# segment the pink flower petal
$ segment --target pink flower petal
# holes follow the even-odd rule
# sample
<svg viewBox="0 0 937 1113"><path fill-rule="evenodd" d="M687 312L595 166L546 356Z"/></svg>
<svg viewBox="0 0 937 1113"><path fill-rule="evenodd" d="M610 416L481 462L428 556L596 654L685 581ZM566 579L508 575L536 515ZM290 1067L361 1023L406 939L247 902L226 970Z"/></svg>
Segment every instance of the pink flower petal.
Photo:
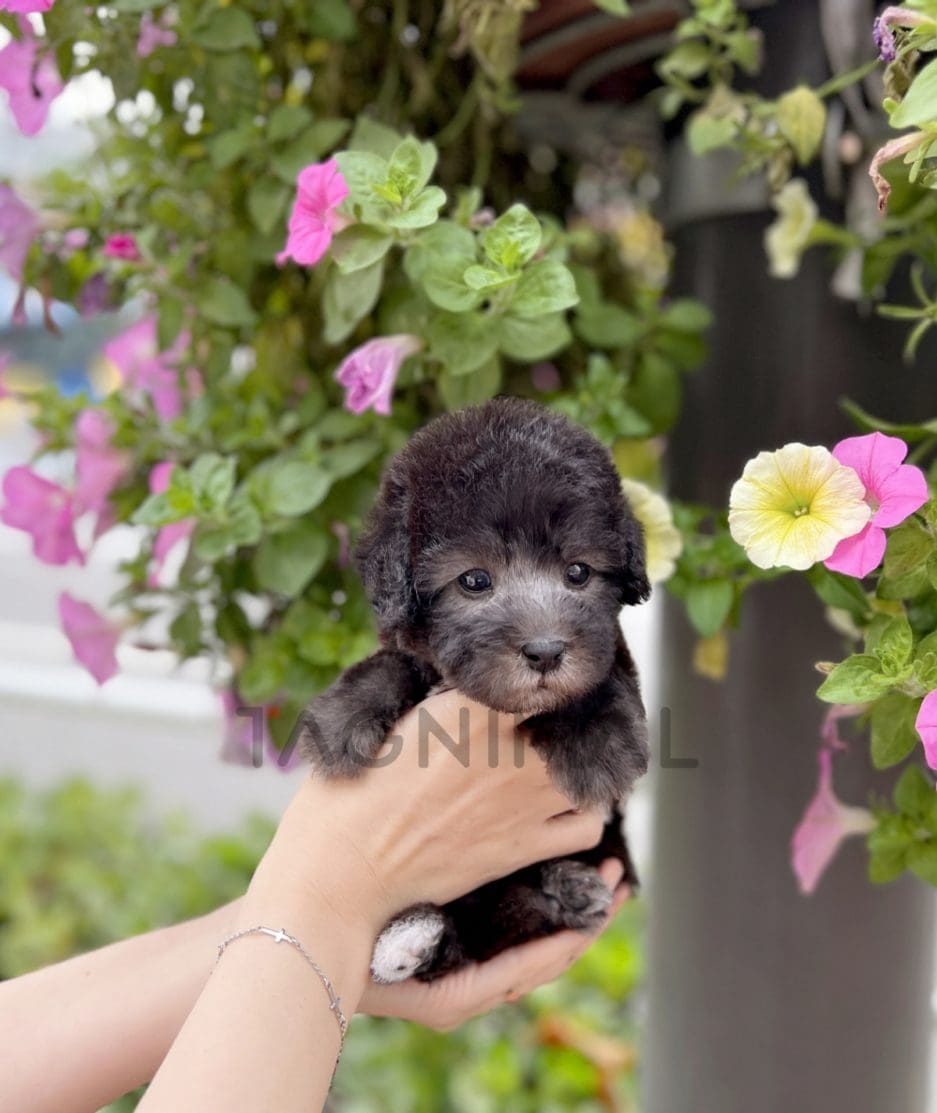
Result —
<svg viewBox="0 0 937 1113"><path fill-rule="evenodd" d="M25 14L46 12L50 10L55 2L55 0L0 0L0 11L4 10L15 13Z"/></svg>
<svg viewBox="0 0 937 1113"><path fill-rule="evenodd" d="M336 372L335 378L346 390L345 407L352 412L360 413L369 408L385 416L390 413L392 391L401 365L405 359L421 349L422 341L409 333L372 339L351 352L342 362Z"/></svg>
<svg viewBox="0 0 937 1113"><path fill-rule="evenodd" d="M32 242L40 228L40 221L32 209L27 206L9 186L0 183L0 265L17 284L22 282L26 259Z"/></svg>
<svg viewBox="0 0 937 1113"><path fill-rule="evenodd" d="M171 552L177 545L191 536L196 524L194 519L186 519L160 527L154 539L152 553L154 565L148 576L149 587L156 588L162 586L164 566ZM150 473L149 486L151 493L162 493L168 488L172 472L176 465L170 461L164 461L154 466Z"/></svg>
<svg viewBox="0 0 937 1113"><path fill-rule="evenodd" d="M840 541L829 558L822 562L829 570L862 579L877 567L882 561L886 545L885 531L869 522L859 533Z"/></svg>
<svg viewBox="0 0 937 1113"><path fill-rule="evenodd" d="M114 426L110 418L100 410L86 409L79 414L76 423L76 483L74 495L74 504L78 513L89 510L102 514L107 510L110 492L125 478L130 466L129 454L114 449L111 444Z"/></svg>
<svg viewBox="0 0 937 1113"><path fill-rule="evenodd" d="M891 475L884 478L878 483L875 493L879 503L879 507L872 519L876 526L889 527L898 525L927 502L930 497L926 477L920 469L912 465L901 465Z"/></svg>
<svg viewBox="0 0 937 1113"><path fill-rule="evenodd" d="M931 769L937 770L937 689L929 693L924 697L915 721L915 727L922 741L926 762Z"/></svg>
<svg viewBox="0 0 937 1113"><path fill-rule="evenodd" d="M908 451L907 446L901 438L887 436L879 432L873 432L862 436L847 438L839 442L832 450L834 457L841 463L854 469L865 487L874 492L881 480L891 475L903 461Z"/></svg>
<svg viewBox="0 0 937 1113"><path fill-rule="evenodd" d="M220 696L224 718L224 730L220 755L223 761L234 764L248 766L265 764L281 772L287 772L298 766L300 758L298 747L288 754L278 749L272 739L267 720L267 708L260 706L250 706L243 704L232 689L221 690Z"/></svg>
<svg viewBox="0 0 937 1113"><path fill-rule="evenodd" d="M134 262L140 261L141 255L134 236L126 233L111 234L106 240L103 249L103 253L105 257Z"/></svg>
<svg viewBox="0 0 937 1113"><path fill-rule="evenodd" d="M0 511L0 520L9 526L29 533L32 538L34 555L42 562L54 565L64 565L73 560L82 565L84 558L75 540L72 496L62 487L42 478L26 467L18 466L8 470L3 478L2 489L5 501Z"/></svg>
<svg viewBox="0 0 937 1113"><path fill-rule="evenodd" d="M160 47L174 45L178 39L176 33L164 25L165 11L158 22L154 20L150 12L144 12L141 18L136 49L137 58L143 58L147 57Z"/></svg>
<svg viewBox="0 0 937 1113"><path fill-rule="evenodd" d="M21 42L13 38L0 52L0 87L7 92L9 106L16 125L23 134L32 136L39 132L45 123L51 103L64 89L52 51L36 37L29 22L21 15L20 28L23 36Z"/></svg>
<svg viewBox="0 0 937 1113"><path fill-rule="evenodd" d="M178 365L190 343L190 334L183 329L170 349L162 353L157 350L157 326L155 317L149 316L135 323L107 342L102 349L102 354L113 361L126 385L151 398L157 416L164 421L175 420L182 412L186 401L192 397L201 383L196 373L190 371L185 374L185 390L180 381L180 373Z"/></svg>
<svg viewBox="0 0 937 1113"><path fill-rule="evenodd" d="M843 840L851 835L868 832L874 825L874 817L866 809L846 806L839 801L832 788L832 751L825 748L818 754L819 774L817 789L793 835L791 846L791 864L798 881L801 892L806 895L813 892L820 878L836 854Z"/></svg>
<svg viewBox="0 0 937 1113"><path fill-rule="evenodd" d="M71 644L75 657L91 674L100 686L118 671L116 648L120 634L120 627L110 623L90 605L74 598L66 591L59 596L59 613L63 630Z"/></svg>
<svg viewBox="0 0 937 1113"><path fill-rule="evenodd" d="M348 187L334 158L320 164L313 164L300 171L297 180L297 194L288 223L288 237L284 250L276 256L276 263L281 266L290 258L302 265L312 266L320 260L327 250L341 220L335 209L348 195Z"/></svg>

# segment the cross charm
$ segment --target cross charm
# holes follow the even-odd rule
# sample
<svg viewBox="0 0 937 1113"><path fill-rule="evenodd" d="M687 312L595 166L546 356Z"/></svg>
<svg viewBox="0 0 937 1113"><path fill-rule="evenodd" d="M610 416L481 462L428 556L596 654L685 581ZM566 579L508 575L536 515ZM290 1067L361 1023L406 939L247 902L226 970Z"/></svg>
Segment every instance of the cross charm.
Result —
<svg viewBox="0 0 937 1113"><path fill-rule="evenodd" d="M290 937L286 931L282 928L275 931L269 931L267 934L278 943L290 940Z"/></svg>

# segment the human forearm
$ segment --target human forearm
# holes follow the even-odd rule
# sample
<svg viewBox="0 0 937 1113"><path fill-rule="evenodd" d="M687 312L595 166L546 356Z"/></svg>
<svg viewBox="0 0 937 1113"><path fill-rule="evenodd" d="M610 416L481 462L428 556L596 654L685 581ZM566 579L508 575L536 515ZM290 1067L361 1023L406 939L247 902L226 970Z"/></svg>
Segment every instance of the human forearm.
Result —
<svg viewBox="0 0 937 1113"><path fill-rule="evenodd" d="M0 985L0 1044L6 1052L0 1060L0 1108L24 1113L90 1113L152 1077L205 984L214 961L216 944L231 930L236 916L236 903L199 918L117 943Z"/></svg>
<svg viewBox="0 0 937 1113"><path fill-rule="evenodd" d="M225 950L140 1106L141 1113L174 1113L181 1109L197 1109L202 1113L264 1113L307 1113L323 1104L340 1044L339 1024L330 1009L328 992L314 969L293 946L256 933L237 940ZM295 838L285 841L282 831L291 825L287 817L239 906L233 931L256 927L283 928L299 940L327 974L349 1019L354 1014L368 978L368 965L375 932L369 908L374 896L363 874L357 874L353 854L324 854L315 828L308 829L309 859L296 861ZM364 894L360 915L355 910L355 892L359 882Z"/></svg>

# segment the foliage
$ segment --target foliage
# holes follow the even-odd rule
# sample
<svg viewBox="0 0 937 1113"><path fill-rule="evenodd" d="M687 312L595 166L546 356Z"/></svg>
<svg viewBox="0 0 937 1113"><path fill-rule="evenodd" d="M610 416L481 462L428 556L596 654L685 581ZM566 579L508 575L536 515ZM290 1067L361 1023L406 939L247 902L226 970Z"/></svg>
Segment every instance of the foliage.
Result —
<svg viewBox="0 0 937 1113"><path fill-rule="evenodd" d="M252 818L239 833L204 838L180 817L155 819L135 790L99 790L77 780L38 794L8 780L0 782L0 854L4 863L4 885L0 892L0 978L10 977L127 936L206 912L242 893L273 831L270 822ZM363 1113L387 1109L387 1093L398 1095L394 1110L497 1110L509 1103L516 1110L604 1109L597 1095L607 1080L616 1095L630 1092L634 1052L621 1033L632 1029L629 998L641 973L641 908L626 907L612 928L563 979L540 990L519 1005L504 1008L445 1036L402 1022L359 1018L353 1023L334 1097L336 1108ZM134 1108L135 1096L109 1107L115 1113Z"/></svg>
<svg viewBox="0 0 937 1113"><path fill-rule="evenodd" d="M240 698L276 708L271 724L281 745L301 705L374 644L368 611L340 540L347 525L354 536L388 456L431 415L506 391L532 395L531 365L550 359L559 377L549 398L586 420L607 442L642 441L671 427L679 409L681 376L703 359L708 313L692 301L663 304L662 291L624 269L610 238L581 223L567 223L569 194L552 188L528 203L519 200L508 162L494 162L502 97L488 89L474 127L457 116L460 96L479 96L478 70L452 55L456 30L469 31L470 56L484 54L483 4L455 4L439 19L419 5L398 5L387 18L418 30L416 47L370 24L345 1L218 6L199 0L172 5L121 3L87 12L59 3L45 18L64 76L96 68L112 80L118 102L102 129L94 166L57 171L38 186L49 221L31 248L25 279L51 296L80 304L90 282L105 281L112 306L132 299L156 313L159 347L196 369L202 386L176 419L162 420L145 392L117 391L102 399L61 399L51 387L34 394L34 423L49 454L73 447L78 413L97 404L114 424L113 446L131 454L132 466L109 498L116 523L134 522L149 531L115 600L132 631L157 615L169 618L169 644L182 658L202 653L232 665ZM298 170L333 153L348 183L351 226L336 235L329 255L314 270L275 265ZM423 349L400 370L390 417L343 412L332 373L344 355L362 341L383 334L416 334ZM153 586L152 544L162 526L194 519L195 535L176 583ZM132 56L142 11L174 13L177 42L139 60ZM116 233L134 237L140 260L108 258L107 240ZM176 465L167 491L149 496L148 475L164 460ZM69 229L88 232L84 247L66 247ZM498 216L484 202L511 197Z"/></svg>

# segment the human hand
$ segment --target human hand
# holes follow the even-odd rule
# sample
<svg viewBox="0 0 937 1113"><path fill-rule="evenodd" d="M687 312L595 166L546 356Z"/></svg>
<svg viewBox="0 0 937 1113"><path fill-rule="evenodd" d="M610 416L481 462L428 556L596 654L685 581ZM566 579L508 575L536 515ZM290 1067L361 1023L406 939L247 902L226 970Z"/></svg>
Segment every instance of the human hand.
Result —
<svg viewBox="0 0 937 1113"><path fill-rule="evenodd" d="M596 936L573 931L564 931L549 937L514 947L483 963L466 966L432 983L425 983L412 979L391 985L369 982L359 1005L359 1011L372 1016L391 1017L413 1021L438 1031L449 1031L503 1003L516 1001L534 989L559 977L593 944ZM614 896L603 930L607 927L630 894L630 887L619 884L623 870L622 864L613 858L602 863L599 871Z"/></svg>
<svg viewBox="0 0 937 1113"><path fill-rule="evenodd" d="M516 731L514 716L495 713L453 690L432 697L402 718L375 763L352 781L307 779L291 802L250 888L252 892L290 889L312 909L325 902L349 921L376 931L396 912L419 901L441 904L533 862L566 855L597 844L605 822L604 811L573 813L571 803L552 783L542 759ZM467 747L468 760L459 760L427 726L427 715L452 739Z"/></svg>

